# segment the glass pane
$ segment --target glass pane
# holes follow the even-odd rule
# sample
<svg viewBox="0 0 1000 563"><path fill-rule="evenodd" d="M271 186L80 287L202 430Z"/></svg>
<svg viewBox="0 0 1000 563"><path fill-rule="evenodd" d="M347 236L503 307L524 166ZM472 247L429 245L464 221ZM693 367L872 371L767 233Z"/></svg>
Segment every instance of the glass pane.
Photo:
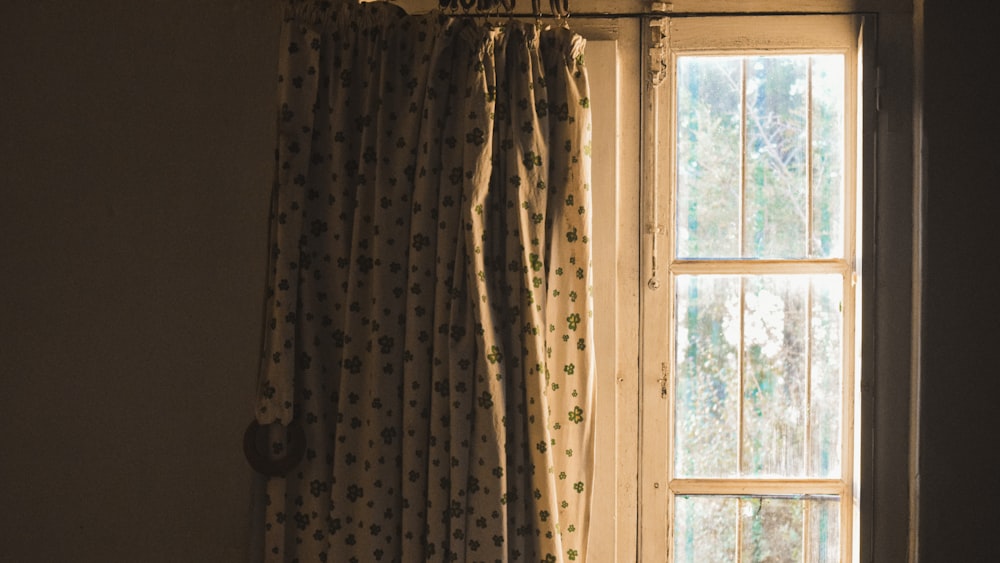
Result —
<svg viewBox="0 0 1000 563"><path fill-rule="evenodd" d="M724 477L738 475L737 452L739 441L738 404L739 396L740 278L735 276L677 276L676 281L676 378L674 398L675 404L675 475L682 477Z"/></svg>
<svg viewBox="0 0 1000 563"><path fill-rule="evenodd" d="M695 257L712 258L739 256L741 141L741 89L742 57L679 57L677 68L677 172L676 250L678 257L691 258Z"/></svg>
<svg viewBox="0 0 1000 563"><path fill-rule="evenodd" d="M769 476L779 477L802 476L805 471L807 367L807 296L810 278L802 276L760 276L745 279L744 338L744 366L742 460L742 475L758 477Z"/></svg>
<svg viewBox="0 0 1000 563"><path fill-rule="evenodd" d="M813 498L808 500L784 498L757 497L740 499L741 527L741 562L795 563L805 561L813 562L839 561L839 503L837 498ZM803 525L808 517L808 529Z"/></svg>
<svg viewBox="0 0 1000 563"><path fill-rule="evenodd" d="M744 257L767 258L789 258L807 256L808 194L808 114L809 56L790 56L746 57L746 140L745 217L743 251Z"/></svg>
<svg viewBox="0 0 1000 563"><path fill-rule="evenodd" d="M843 55L788 55L735 57L679 56L677 71L676 251L678 258L776 258L837 257L844 256L845 130L845 64Z"/></svg>
<svg viewBox="0 0 1000 563"><path fill-rule="evenodd" d="M797 498L754 496L731 496L693 495L675 497L674 536L673 547L674 561L686 563L725 562L756 563L834 563L840 561L839 509L839 497L809 497Z"/></svg>
<svg viewBox="0 0 1000 563"><path fill-rule="evenodd" d="M809 511L808 554L807 562L814 563L840 563L840 506L835 497L831 499L811 500L805 503Z"/></svg>
<svg viewBox="0 0 1000 563"><path fill-rule="evenodd" d="M679 478L770 477L798 477L835 478L840 474L843 358L842 307L843 277L839 275L794 276L752 276L686 275L675 277L676 299L674 401L674 475Z"/></svg>
<svg viewBox="0 0 1000 563"><path fill-rule="evenodd" d="M715 496L682 496L676 498L674 524L674 561L678 563L737 562L737 540L739 499L733 497Z"/></svg>
<svg viewBox="0 0 1000 563"><path fill-rule="evenodd" d="M811 56L812 98L811 120L812 134L812 170L813 178L812 231L810 255L814 257L839 257L844 255L843 239L844 171L844 55Z"/></svg>
<svg viewBox="0 0 1000 563"><path fill-rule="evenodd" d="M803 561L803 501L791 499L758 497L740 499L741 531L741 562L795 563Z"/></svg>
<svg viewBox="0 0 1000 563"><path fill-rule="evenodd" d="M816 276L811 283L810 388L809 453L809 476L834 478L840 475L842 382L843 351L842 312L843 278L839 276Z"/></svg>

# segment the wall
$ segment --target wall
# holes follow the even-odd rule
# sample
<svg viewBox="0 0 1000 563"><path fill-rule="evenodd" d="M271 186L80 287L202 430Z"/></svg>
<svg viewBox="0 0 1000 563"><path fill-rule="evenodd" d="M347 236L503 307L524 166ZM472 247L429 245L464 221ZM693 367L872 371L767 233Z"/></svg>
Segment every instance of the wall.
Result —
<svg viewBox="0 0 1000 563"><path fill-rule="evenodd" d="M267 0L94 0L87 2L36 0L0 4L0 255L4 264L0 282L0 561L153 562L246 561L251 509L251 473L242 458L240 435L251 417L266 255L266 230L272 156L277 31L276 4Z"/></svg>
<svg viewBox="0 0 1000 563"><path fill-rule="evenodd" d="M1000 143L1000 112L997 108L996 63L1000 54L997 39L1000 11L996 3L946 0L925 1L925 54L926 216L924 238L923 348L920 440L920 562L1000 562L1000 524L998 472L1000 457L997 434L1000 429L1000 364L996 358L1000 346L1000 267L996 247L1000 240L997 227L1000 210Z"/></svg>

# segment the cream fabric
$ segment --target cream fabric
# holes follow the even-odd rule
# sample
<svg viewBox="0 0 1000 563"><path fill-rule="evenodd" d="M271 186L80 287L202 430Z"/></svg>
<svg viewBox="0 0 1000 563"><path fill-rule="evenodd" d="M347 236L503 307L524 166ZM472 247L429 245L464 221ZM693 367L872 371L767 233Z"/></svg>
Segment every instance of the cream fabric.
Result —
<svg viewBox="0 0 1000 563"><path fill-rule="evenodd" d="M267 483L265 558L270 561L530 561L584 561L593 460L590 204L590 113L582 39L567 29L546 29L510 21L497 28L440 14L412 16L389 4L330 6L320 2L289 5L281 37L279 130L272 221L272 261L257 411L261 424L298 420L307 429L307 458L287 476Z"/></svg>

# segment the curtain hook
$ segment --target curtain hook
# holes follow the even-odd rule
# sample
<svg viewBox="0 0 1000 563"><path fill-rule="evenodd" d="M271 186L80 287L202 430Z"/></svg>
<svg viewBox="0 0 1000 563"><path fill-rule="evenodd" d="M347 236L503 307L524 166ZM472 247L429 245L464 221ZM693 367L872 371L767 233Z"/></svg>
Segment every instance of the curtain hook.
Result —
<svg viewBox="0 0 1000 563"><path fill-rule="evenodd" d="M538 30L541 30L543 27L542 19L541 0L532 0L532 11L535 17L535 25Z"/></svg>
<svg viewBox="0 0 1000 563"><path fill-rule="evenodd" d="M479 0L477 8L484 18L484 23L488 26L492 24L491 18L494 16L499 17L499 0Z"/></svg>
<svg viewBox="0 0 1000 563"><path fill-rule="evenodd" d="M570 16L569 8L569 0L550 0L550 8L554 17L561 20Z"/></svg>
<svg viewBox="0 0 1000 563"><path fill-rule="evenodd" d="M501 9L502 5L506 3L505 0L492 0L492 13L491 15L495 17L498 23L499 23L501 15Z"/></svg>

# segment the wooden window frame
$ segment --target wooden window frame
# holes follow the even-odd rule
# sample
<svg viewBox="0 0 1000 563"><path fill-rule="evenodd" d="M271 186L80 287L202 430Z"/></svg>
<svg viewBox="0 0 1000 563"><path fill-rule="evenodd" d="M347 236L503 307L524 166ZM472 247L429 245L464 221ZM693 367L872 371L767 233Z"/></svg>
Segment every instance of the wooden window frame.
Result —
<svg viewBox="0 0 1000 563"><path fill-rule="evenodd" d="M641 251L645 277L641 298L641 392L639 561L672 561L674 498L683 495L835 495L841 499L841 560L858 560L854 530L859 510L858 495L861 472L857 447L860 411L855 409L855 397L862 397L854 374L860 367L855 353L861 315L856 305L862 245L871 243L858 236L859 198L866 186L859 156L863 147L859 119L864 109L861 75L864 33L874 27L871 18L850 15L756 16L710 16L653 20L644 51L651 54L647 73L654 77L645 90L643 207L645 226ZM675 214L675 152L677 104L674 85L678 57L693 55L827 54L834 53L845 55L845 146L844 257L835 259L758 260L734 259L693 260L676 257L672 230ZM673 477L673 442L675 421L672 412L676 353L673 332L676 322L673 279L678 275L711 275L826 274L842 275L844 287L841 476L830 479L681 479ZM666 334L656 329L670 326Z"/></svg>

